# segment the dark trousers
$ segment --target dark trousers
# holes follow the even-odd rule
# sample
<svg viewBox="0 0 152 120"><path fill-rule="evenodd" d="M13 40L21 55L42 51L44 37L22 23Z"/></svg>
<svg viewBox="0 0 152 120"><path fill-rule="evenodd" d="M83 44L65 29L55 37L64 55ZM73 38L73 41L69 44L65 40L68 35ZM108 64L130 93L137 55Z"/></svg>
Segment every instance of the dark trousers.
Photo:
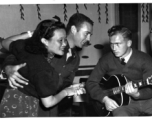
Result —
<svg viewBox="0 0 152 120"><path fill-rule="evenodd" d="M130 104L128 105L119 107L113 111L112 112L113 116L140 116L144 114L146 115L150 115L148 116L152 115L152 99L148 99L150 100L137 100L139 101L135 100L131 100Z"/></svg>

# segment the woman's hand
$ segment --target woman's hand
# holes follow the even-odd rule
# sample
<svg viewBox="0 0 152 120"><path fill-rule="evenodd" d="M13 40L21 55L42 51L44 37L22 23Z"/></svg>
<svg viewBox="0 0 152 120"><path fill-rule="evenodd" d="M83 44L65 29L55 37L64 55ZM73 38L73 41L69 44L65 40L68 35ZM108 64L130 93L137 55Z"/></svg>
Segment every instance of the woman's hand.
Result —
<svg viewBox="0 0 152 120"><path fill-rule="evenodd" d="M64 89L66 91L67 95L68 96L79 95L87 93L86 92L85 88L83 87L85 86L84 83L80 83L72 85L71 86Z"/></svg>
<svg viewBox="0 0 152 120"><path fill-rule="evenodd" d="M75 88L76 88L76 95L79 95L87 93L86 92L85 87L84 89L85 83L79 83L77 84L70 85Z"/></svg>
<svg viewBox="0 0 152 120"><path fill-rule="evenodd" d="M70 86L70 87L65 88L64 91L66 92L66 96L71 96L76 95L76 92L77 88L75 87Z"/></svg>

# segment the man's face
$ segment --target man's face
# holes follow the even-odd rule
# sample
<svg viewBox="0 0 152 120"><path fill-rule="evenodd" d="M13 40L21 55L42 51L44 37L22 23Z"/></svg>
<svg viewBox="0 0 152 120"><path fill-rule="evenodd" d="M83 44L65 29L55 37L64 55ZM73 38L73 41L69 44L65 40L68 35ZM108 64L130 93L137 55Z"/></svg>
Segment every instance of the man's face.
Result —
<svg viewBox="0 0 152 120"><path fill-rule="evenodd" d="M110 38L110 46L112 51L116 57L123 57L127 54L129 49L131 45L131 40L126 40L121 34L117 34L111 37Z"/></svg>
<svg viewBox="0 0 152 120"><path fill-rule="evenodd" d="M74 35L74 40L75 46L79 47L80 48L81 48L86 45L84 44L88 41L90 41L93 30L93 26L89 23L88 22L84 22L81 26L82 27L78 30L77 28L77 31Z"/></svg>

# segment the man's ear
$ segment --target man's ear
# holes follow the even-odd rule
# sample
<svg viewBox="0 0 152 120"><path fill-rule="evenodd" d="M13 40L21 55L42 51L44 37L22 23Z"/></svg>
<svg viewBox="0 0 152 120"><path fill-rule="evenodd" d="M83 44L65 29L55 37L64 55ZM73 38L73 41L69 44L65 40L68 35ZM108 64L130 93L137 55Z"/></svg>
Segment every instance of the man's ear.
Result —
<svg viewBox="0 0 152 120"><path fill-rule="evenodd" d="M41 41L45 46L48 46L48 40L47 40L44 38L42 38Z"/></svg>
<svg viewBox="0 0 152 120"><path fill-rule="evenodd" d="M74 35L77 31L77 28L73 25L72 27L71 25L71 31Z"/></svg>
<svg viewBox="0 0 152 120"><path fill-rule="evenodd" d="M132 40L128 40L128 44L127 42L129 48L130 46L131 48L132 42Z"/></svg>

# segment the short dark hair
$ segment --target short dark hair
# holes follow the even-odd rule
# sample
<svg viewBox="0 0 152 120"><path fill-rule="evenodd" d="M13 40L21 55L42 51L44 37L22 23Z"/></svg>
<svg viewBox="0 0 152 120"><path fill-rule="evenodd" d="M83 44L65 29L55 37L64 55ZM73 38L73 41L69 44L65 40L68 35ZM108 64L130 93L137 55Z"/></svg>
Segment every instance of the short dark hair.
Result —
<svg viewBox="0 0 152 120"><path fill-rule="evenodd" d="M120 25L116 25L112 27L108 30L108 36L111 37L117 34L121 34L124 38L128 38L126 39L132 40L132 34L131 29L130 31L127 27Z"/></svg>
<svg viewBox="0 0 152 120"><path fill-rule="evenodd" d="M54 35L54 31L58 29L62 29L66 30L64 23L63 23L59 21L57 21L53 19L47 19L49 20L44 20L39 23L34 31L34 32L32 36L32 37L27 40L25 46L26 51L31 52L29 53L40 54L44 54L45 56L49 53L48 52L46 48L42 42L41 41L42 38L44 38L48 40L50 40Z"/></svg>
<svg viewBox="0 0 152 120"><path fill-rule="evenodd" d="M78 30L84 22L88 22L89 23L93 26L93 24L94 22L88 17L81 13L76 13L74 14L70 17L70 18L66 28L67 34L69 34L71 29L71 25L72 27L73 25L77 27Z"/></svg>

